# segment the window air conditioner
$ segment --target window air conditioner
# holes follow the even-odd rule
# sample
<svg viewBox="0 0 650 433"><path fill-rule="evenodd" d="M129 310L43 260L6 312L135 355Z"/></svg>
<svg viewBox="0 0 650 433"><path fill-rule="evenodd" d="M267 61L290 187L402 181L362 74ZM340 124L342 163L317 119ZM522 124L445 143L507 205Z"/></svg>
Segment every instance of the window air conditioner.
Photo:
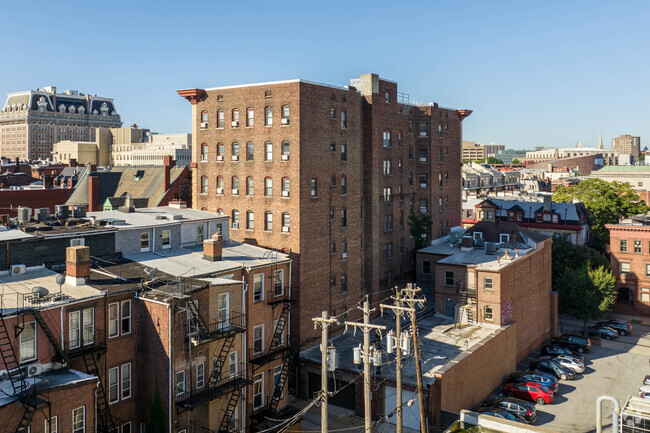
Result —
<svg viewBox="0 0 650 433"><path fill-rule="evenodd" d="M237 189L232 189L232 195L239 195L239 190Z"/></svg>
<svg viewBox="0 0 650 433"><path fill-rule="evenodd" d="M232 127L237 128L235 127L239 127L239 121L232 121Z"/></svg>
<svg viewBox="0 0 650 433"><path fill-rule="evenodd" d="M233 223L233 228L238 228L239 226L239 224L237 223Z"/></svg>
<svg viewBox="0 0 650 433"><path fill-rule="evenodd" d="M26 267L24 264L20 264L18 265L13 265L10 267L11 275L21 275L25 273L26 273Z"/></svg>
<svg viewBox="0 0 650 433"><path fill-rule="evenodd" d="M287 154L283 154L281 157L282 160L284 161L288 161L289 159L289 155Z"/></svg>
<svg viewBox="0 0 650 433"><path fill-rule="evenodd" d="M216 192L218 193L216 194L223 194L223 188L217 188Z"/></svg>
<svg viewBox="0 0 650 433"><path fill-rule="evenodd" d="M289 232L289 226L283 226L282 228L282 232Z"/></svg>
<svg viewBox="0 0 650 433"><path fill-rule="evenodd" d="M282 191L282 197L289 197L289 191Z"/></svg>
<svg viewBox="0 0 650 433"><path fill-rule="evenodd" d="M341 255L342 259L346 259L347 257L347 253L345 252L344 251Z"/></svg>
<svg viewBox="0 0 650 433"><path fill-rule="evenodd" d="M290 123L290 119L288 118L282 118L281 120L281 124L284 125L289 125Z"/></svg>
<svg viewBox="0 0 650 433"><path fill-rule="evenodd" d="M217 161L223 161L223 155L217 155Z"/></svg>
<svg viewBox="0 0 650 433"><path fill-rule="evenodd" d="M232 155L231 159L233 160L231 161L237 161L239 160L239 156L237 155Z"/></svg>
<svg viewBox="0 0 650 433"><path fill-rule="evenodd" d="M39 363L35 363L37 364L28 365L24 367L26 371L28 377L31 377L39 375L42 373L42 365Z"/></svg>
<svg viewBox="0 0 650 433"><path fill-rule="evenodd" d="M207 129L208 127L208 122L201 122L200 127L203 129Z"/></svg>

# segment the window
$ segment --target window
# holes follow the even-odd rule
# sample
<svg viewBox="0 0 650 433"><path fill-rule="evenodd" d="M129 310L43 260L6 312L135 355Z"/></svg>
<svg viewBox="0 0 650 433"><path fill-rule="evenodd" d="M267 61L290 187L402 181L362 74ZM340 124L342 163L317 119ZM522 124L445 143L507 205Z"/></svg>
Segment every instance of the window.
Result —
<svg viewBox="0 0 650 433"><path fill-rule="evenodd" d="M347 187L346 180L346 176L342 176L341 179L340 183L341 191L341 195L346 195L347 193Z"/></svg>
<svg viewBox="0 0 650 433"><path fill-rule="evenodd" d="M201 145L201 161L204 162L208 161L208 145L204 143L204 144Z"/></svg>
<svg viewBox="0 0 650 433"><path fill-rule="evenodd" d="M429 261L422 261L422 274L425 275L430 275L431 273L431 262Z"/></svg>
<svg viewBox="0 0 650 433"><path fill-rule="evenodd" d="M108 378L109 398L109 403L116 403L119 399L119 367L109 368Z"/></svg>
<svg viewBox="0 0 650 433"><path fill-rule="evenodd" d="M254 125L254 109L252 108L248 108L247 111L246 122L246 126L249 127L253 127Z"/></svg>
<svg viewBox="0 0 650 433"><path fill-rule="evenodd" d="M109 333L109 337L115 337L119 335L118 312L118 303L113 303L108 305L108 313Z"/></svg>
<svg viewBox="0 0 650 433"><path fill-rule="evenodd" d="M202 111L201 114L201 128L206 128L207 126L208 125L204 125L208 122L208 112L206 111Z"/></svg>
<svg viewBox="0 0 650 433"><path fill-rule="evenodd" d="M331 108L330 111L330 113L329 118L332 119L336 119L336 112L335 108Z"/></svg>
<svg viewBox="0 0 650 433"><path fill-rule="evenodd" d="M175 394L178 395L183 394L185 391L185 372L186 371L182 370L176 372L176 381Z"/></svg>
<svg viewBox="0 0 650 433"><path fill-rule="evenodd" d="M201 179L201 194L207 194L208 192L208 177L206 176L202 176Z"/></svg>
<svg viewBox="0 0 650 433"><path fill-rule="evenodd" d="M310 194L312 198L318 196L317 180L316 178L312 178L310 182Z"/></svg>
<svg viewBox="0 0 650 433"><path fill-rule="evenodd" d="M83 238L73 238L75 239L71 239L70 244L71 247L80 246L84 246L85 244L85 239Z"/></svg>
<svg viewBox="0 0 650 433"><path fill-rule="evenodd" d="M80 322L80 318L81 312L79 311L69 312L69 349L81 347L81 340L80 333L81 329Z"/></svg>
<svg viewBox="0 0 650 433"><path fill-rule="evenodd" d="M650 264L646 264L646 276L650 276Z"/></svg>
<svg viewBox="0 0 650 433"><path fill-rule="evenodd" d="M281 374L283 369L283 365L281 364L282 365L275 366L273 371L274 377L274 389L277 389L279 382L280 384Z"/></svg>
<svg viewBox="0 0 650 433"><path fill-rule="evenodd" d="M239 211L237 210L233 210L232 213L232 219L231 217L232 223L232 228L236 228L235 229L239 227Z"/></svg>
<svg viewBox="0 0 650 433"><path fill-rule="evenodd" d="M419 149L419 162L427 162L427 150L425 149Z"/></svg>
<svg viewBox="0 0 650 433"><path fill-rule="evenodd" d="M392 258L393 256L393 247L392 243L389 242L384 245L384 258L387 259Z"/></svg>
<svg viewBox="0 0 650 433"><path fill-rule="evenodd" d="M265 212L265 231L272 231L272 228L273 216L271 212Z"/></svg>
<svg viewBox="0 0 650 433"><path fill-rule="evenodd" d="M413 149L408 149L408 158L409 160L413 160Z"/></svg>
<svg viewBox="0 0 650 433"><path fill-rule="evenodd" d="M347 225L347 212L346 208L343 208L341 211L341 225L342 227L346 227Z"/></svg>
<svg viewBox="0 0 650 433"><path fill-rule="evenodd" d="M72 411L72 429L73 433L85 433L85 406L77 408Z"/></svg>
<svg viewBox="0 0 650 433"><path fill-rule="evenodd" d="M225 147L223 143L218 143L217 146L217 160L222 162L225 151Z"/></svg>
<svg viewBox="0 0 650 433"><path fill-rule="evenodd" d="M254 212L252 211L247 211L247 221L246 228L249 230L253 230L254 228Z"/></svg>
<svg viewBox="0 0 650 433"><path fill-rule="evenodd" d="M162 233L162 248L165 249L170 249L171 247L171 237L170 230L163 230Z"/></svg>
<svg viewBox="0 0 650 433"><path fill-rule="evenodd" d="M253 161L254 159L254 143L252 142L248 142L246 148L246 160L249 161Z"/></svg>
<svg viewBox="0 0 650 433"><path fill-rule="evenodd" d="M272 189L273 191L272 183L272 179L268 177L266 178L265 179L265 196L269 197L272 196Z"/></svg>
<svg viewBox="0 0 650 433"><path fill-rule="evenodd" d="M347 146L345 142L343 142L340 144L341 156L341 161L347 161Z"/></svg>
<svg viewBox="0 0 650 433"><path fill-rule="evenodd" d="M391 139L391 133L388 131L384 131L383 134L383 147L390 147L392 146Z"/></svg>
<svg viewBox="0 0 650 433"><path fill-rule="evenodd" d="M229 293L220 293L217 298L217 320L221 327L225 327L229 326Z"/></svg>
<svg viewBox="0 0 650 433"><path fill-rule="evenodd" d="M634 253L641 253L642 251L641 241L634 241Z"/></svg>
<svg viewBox="0 0 650 433"><path fill-rule="evenodd" d="M384 220L384 229L385 231L392 230L393 228L393 216L391 215L385 215Z"/></svg>
<svg viewBox="0 0 650 433"><path fill-rule="evenodd" d="M122 313L121 316L121 331L122 335L131 334L131 303L130 299L125 301L122 301L121 306Z"/></svg>
<svg viewBox="0 0 650 433"><path fill-rule="evenodd" d="M247 177L246 180L246 195L250 196L254 195L254 179L251 177Z"/></svg>
<svg viewBox="0 0 650 433"><path fill-rule="evenodd" d="M239 127L239 111L238 109L234 109L233 111L232 109L232 127L234 128Z"/></svg>
<svg viewBox="0 0 650 433"><path fill-rule="evenodd" d="M127 399L131 397L131 363L126 363L121 366L121 376L122 396L122 400Z"/></svg>
<svg viewBox="0 0 650 433"><path fill-rule="evenodd" d="M222 110L218 110L217 113L217 128L224 128L224 111Z"/></svg>
<svg viewBox="0 0 650 433"><path fill-rule="evenodd" d="M234 161L238 161L239 159L239 143L235 142L231 144L232 155L231 159Z"/></svg>
<svg viewBox="0 0 650 433"><path fill-rule="evenodd" d="M390 175L392 174L391 165L391 160L384 160L383 163L383 174L386 175Z"/></svg>
<svg viewBox="0 0 650 433"><path fill-rule="evenodd" d="M419 126L419 136L421 137L425 137L427 136L427 132L426 123L420 123Z"/></svg>
<svg viewBox="0 0 650 433"><path fill-rule="evenodd" d="M83 310L82 311L82 323L83 341L82 339L84 345L90 345L94 344L94 308L88 308Z"/></svg>
<svg viewBox="0 0 650 433"><path fill-rule="evenodd" d="M121 432L119 433L130 433L132 432L131 427L131 423L130 422L123 424L121 427Z"/></svg>
<svg viewBox="0 0 650 433"><path fill-rule="evenodd" d="M330 151L332 152L336 152L336 144L333 140L330 144Z"/></svg>
<svg viewBox="0 0 650 433"><path fill-rule="evenodd" d="M281 123L283 125L289 125L290 123L290 109L288 105L284 105L281 109L282 118Z"/></svg>
<svg viewBox="0 0 650 433"><path fill-rule="evenodd" d="M627 240L620 240L620 252L622 253L626 253L628 252L627 245Z"/></svg>
<svg viewBox="0 0 650 433"><path fill-rule="evenodd" d="M20 334L20 362L23 363L37 358L37 345L36 326L36 322L28 322L24 324L23 330Z"/></svg>
<svg viewBox="0 0 650 433"><path fill-rule="evenodd" d="M253 279L254 283L253 294L253 301L256 302L262 301L264 298L264 276L263 272L258 274L254 274Z"/></svg>
<svg viewBox="0 0 650 433"><path fill-rule="evenodd" d="M419 202L419 209L420 213L425 214L426 214L428 210L428 206L427 201L426 199L421 199Z"/></svg>
<svg viewBox="0 0 650 433"><path fill-rule="evenodd" d="M630 263L628 262L621 262L620 265L620 271L623 275L624 274L630 273Z"/></svg>
<svg viewBox="0 0 650 433"><path fill-rule="evenodd" d="M289 178L286 178L286 177L282 179L282 197L289 197L290 195L290 182Z"/></svg>
<svg viewBox="0 0 650 433"><path fill-rule="evenodd" d="M264 373L260 373L253 376L254 381L253 386L253 409L255 410L260 408L264 405L263 390L263 379Z"/></svg>
<svg viewBox="0 0 650 433"><path fill-rule="evenodd" d="M150 247L149 240L149 233L147 232L142 232L140 236L141 250L141 252L149 251Z"/></svg>
<svg viewBox="0 0 650 433"><path fill-rule="evenodd" d="M205 370L204 363L201 363L196 365L196 388L202 388L205 384Z"/></svg>
<svg viewBox="0 0 650 433"><path fill-rule="evenodd" d="M485 320L488 321L492 321L493 319L493 311L491 307L487 306L485 308Z"/></svg>
<svg viewBox="0 0 650 433"><path fill-rule="evenodd" d="M231 190L232 195L239 195L239 180L237 176L233 176L231 179L231 180L232 192Z"/></svg>
<svg viewBox="0 0 650 433"><path fill-rule="evenodd" d="M264 324L254 326L253 344L254 348L254 354L258 354L264 352Z"/></svg>
<svg viewBox="0 0 650 433"><path fill-rule="evenodd" d="M285 212L285 213L282 214L282 231L285 232L289 232L290 230L290 214Z"/></svg>
<svg viewBox="0 0 650 433"><path fill-rule="evenodd" d="M390 187L384 187L383 190L383 198L385 202L391 202L392 200L392 188Z"/></svg>
<svg viewBox="0 0 650 433"><path fill-rule="evenodd" d="M419 187L422 188L426 188L427 186L427 175L419 175Z"/></svg>
<svg viewBox="0 0 650 433"><path fill-rule="evenodd" d="M236 351L229 353L229 376L232 377L236 375L237 375L237 353Z"/></svg>
<svg viewBox="0 0 650 433"><path fill-rule="evenodd" d="M271 107L266 107L265 110L265 126L272 126L273 124L273 111Z"/></svg>
<svg viewBox="0 0 650 433"><path fill-rule="evenodd" d="M276 270L273 274L273 282L274 286L273 288L275 297L282 296L284 293L284 270L280 269L281 270Z"/></svg>
<svg viewBox="0 0 650 433"><path fill-rule="evenodd" d="M487 290L493 290L493 279L490 277L484 277L484 289Z"/></svg>
<svg viewBox="0 0 650 433"><path fill-rule="evenodd" d="M343 130L347 129L347 124L346 111L344 110L342 110L340 114L340 118L341 128Z"/></svg>
<svg viewBox="0 0 650 433"><path fill-rule="evenodd" d="M45 433L58 433L58 416L54 416L49 419L45 419Z"/></svg>
<svg viewBox="0 0 650 433"><path fill-rule="evenodd" d="M341 291L345 293L346 291L347 293L347 276L346 274L342 274L341 277Z"/></svg>
<svg viewBox="0 0 650 433"><path fill-rule="evenodd" d="M273 144L270 142L266 142L265 145L265 160L268 161L272 161L273 159Z"/></svg>
<svg viewBox="0 0 650 433"><path fill-rule="evenodd" d="M503 233L499 235L500 243L508 243L509 241L509 234L503 234Z"/></svg>
<svg viewBox="0 0 650 433"><path fill-rule="evenodd" d="M386 103L390 103L390 95L387 91L385 94L385 101Z"/></svg>
<svg viewBox="0 0 650 433"><path fill-rule="evenodd" d="M283 143L282 141L281 152L281 159L284 161L288 161L290 156L290 146L289 142L285 141Z"/></svg>
<svg viewBox="0 0 650 433"><path fill-rule="evenodd" d="M453 287L454 283L454 272L449 270L445 270L444 277L444 282L445 286L452 287Z"/></svg>

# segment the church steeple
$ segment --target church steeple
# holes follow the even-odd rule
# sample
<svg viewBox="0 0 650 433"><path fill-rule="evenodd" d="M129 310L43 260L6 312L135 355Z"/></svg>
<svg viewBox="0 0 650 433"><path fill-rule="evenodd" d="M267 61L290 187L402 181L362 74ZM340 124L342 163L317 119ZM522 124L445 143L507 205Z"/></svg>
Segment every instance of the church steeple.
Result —
<svg viewBox="0 0 650 433"><path fill-rule="evenodd" d="M602 150L603 148L604 150L604 147L602 139L602 130L600 130L599 139L599 144L598 148Z"/></svg>

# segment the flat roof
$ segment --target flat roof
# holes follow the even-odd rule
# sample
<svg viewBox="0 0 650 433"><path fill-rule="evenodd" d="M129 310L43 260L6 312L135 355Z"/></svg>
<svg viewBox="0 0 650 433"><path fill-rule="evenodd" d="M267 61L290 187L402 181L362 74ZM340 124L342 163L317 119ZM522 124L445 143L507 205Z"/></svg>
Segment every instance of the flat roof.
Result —
<svg viewBox="0 0 650 433"><path fill-rule="evenodd" d="M229 216L221 214L188 208L181 209L167 206L162 207L136 208L134 212L122 212L118 210L91 212L87 213L87 217L93 217L100 221L104 221L114 223L114 227L118 230L125 230L142 227L167 225L179 223L202 221L219 219L228 220ZM166 219L156 219L160 216L164 216ZM118 221L124 221L124 224L116 223ZM181 217L175 220L174 217Z"/></svg>
<svg viewBox="0 0 650 433"><path fill-rule="evenodd" d="M247 87L264 86L285 84L296 83L303 83L325 87L333 88L341 90L350 90L345 87L315 82L302 79L288 79L290 80L285 80L253 83L236 85L225 86L206 88L202 90L208 91L221 90Z"/></svg>
<svg viewBox="0 0 650 433"><path fill-rule="evenodd" d="M450 367L449 363L457 363L456 358L472 351L480 342L497 334L502 328L495 326L469 326L462 328L454 328L454 324L451 318L438 314L433 314L429 305L417 322L421 344L421 353L423 380L426 385L435 382L435 374L441 372ZM362 366L353 363L353 348L363 343L363 332L355 332L350 328L347 332L331 339L329 345L335 347L339 357L339 368L354 372L362 371ZM417 378L416 367L413 361L413 348L411 343L411 356L403 361L402 377L403 383L413 386L417 386ZM300 358L320 365L321 355L319 344L301 351ZM388 328L381 334L385 336L388 331L395 328L395 316L390 312L384 312L383 316L371 321L372 324L383 325ZM382 350L382 363L388 363L395 360L394 354L386 355L385 350L386 339L378 340L377 333L371 333L371 344L381 344ZM387 365L377 376L395 380L394 365ZM402 331L409 331L411 322L405 319L402 323Z"/></svg>
<svg viewBox="0 0 650 433"><path fill-rule="evenodd" d="M99 381L98 377L89 375L80 371L66 368L62 369L53 370L31 377L25 379L27 386L31 387L37 385L43 386L49 389L81 385L92 382ZM0 407L4 406L17 400L19 395L14 393L11 382L8 378L0 381Z"/></svg>

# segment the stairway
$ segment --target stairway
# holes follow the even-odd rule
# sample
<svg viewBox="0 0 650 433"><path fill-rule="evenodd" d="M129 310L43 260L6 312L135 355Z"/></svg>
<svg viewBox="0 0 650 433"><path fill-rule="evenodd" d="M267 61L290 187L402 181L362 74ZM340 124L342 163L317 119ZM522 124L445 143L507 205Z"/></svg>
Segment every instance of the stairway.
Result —
<svg viewBox="0 0 650 433"><path fill-rule="evenodd" d="M282 398L284 389L289 373L290 357L286 356L284 360L282 369L279 380L277 384L274 388L273 396L272 395L268 406L271 412L276 412L279 402Z"/></svg>
<svg viewBox="0 0 650 433"><path fill-rule="evenodd" d="M275 350L281 345L288 316L291 305L289 302L284 303L280 317L274 331L273 337L270 344L268 353L271 354Z"/></svg>
<svg viewBox="0 0 650 433"><path fill-rule="evenodd" d="M219 380L221 376L221 372L227 360L228 355L234 343L235 338L237 334L231 334L225 339L218 356L217 355L217 360L216 367L213 369L208 382L209 385L215 385Z"/></svg>
<svg viewBox="0 0 650 433"><path fill-rule="evenodd" d="M0 355L3 361L15 395L22 392L27 386L20 364L16 356L16 353L10 339L3 316L0 314Z"/></svg>
<svg viewBox="0 0 650 433"><path fill-rule="evenodd" d="M36 321L41 329L45 334L52 345L55 351L55 359L61 362L67 362L68 360L58 340L54 335L47 324L47 323L41 314L39 310L34 310L33 315Z"/></svg>
<svg viewBox="0 0 650 433"><path fill-rule="evenodd" d="M199 332L202 330L206 329L206 324L201 316L196 303L192 300L189 300L186 305L187 305L187 310L191 317L191 320L195 322Z"/></svg>
<svg viewBox="0 0 650 433"><path fill-rule="evenodd" d="M99 370L94 355L91 353L85 353L83 357L87 373L91 375L99 378L96 395L97 401L98 427L98 433L114 433L116 430L113 419L111 415L107 398L102 381L102 377L99 373Z"/></svg>
<svg viewBox="0 0 650 433"><path fill-rule="evenodd" d="M229 433L233 430L230 424L234 413L237 408L237 404L241 393L241 387L237 386L232 392L228 401L224 415L221 421L218 433Z"/></svg>

